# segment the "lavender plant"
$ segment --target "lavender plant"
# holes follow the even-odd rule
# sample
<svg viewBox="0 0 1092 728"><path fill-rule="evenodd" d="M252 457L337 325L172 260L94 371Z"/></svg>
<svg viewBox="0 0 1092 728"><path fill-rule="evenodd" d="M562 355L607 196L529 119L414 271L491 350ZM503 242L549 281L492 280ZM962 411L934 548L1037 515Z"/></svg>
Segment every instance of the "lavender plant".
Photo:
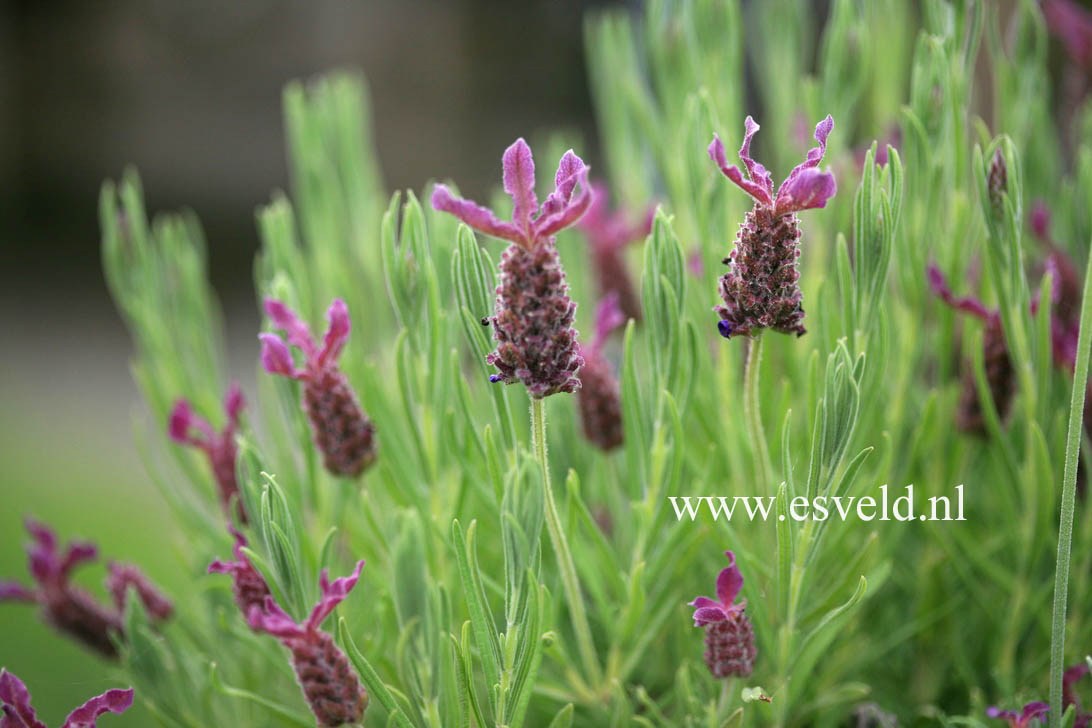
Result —
<svg viewBox="0 0 1092 728"><path fill-rule="evenodd" d="M284 102L292 184L256 212L261 242L254 289L274 331L262 331L254 392L227 387L223 334L199 224L191 213L147 218L136 172L104 185L100 205L105 276L134 340L134 374L147 406L136 427L150 475L187 538L179 564L194 588L162 596L133 566L113 566L103 604L70 581L71 569L94 552L80 543L63 553L51 533L33 525L32 588L4 581L0 597L39 604L47 621L117 661L114 675L133 685L141 719L176 728L212 725L385 725L406 728L625 726L997 725L1088 725L1087 656L1092 647L1092 499L1077 496L1090 350L1088 244L1092 231L1092 107L1082 100L1068 119L1051 115L1047 28L1062 34L1067 74L1082 73L1080 22L1058 23L1068 3L922 2L836 0L824 21L808 3L654 0L637 13L609 10L590 15L584 30L605 171L599 184L572 150L544 171L521 138L502 153L501 202L489 210L441 183L388 196L378 172L363 79L338 73L286 88ZM4 724L37 726L22 684L5 672ZM904 520L888 504L913 483L916 513ZM757 157L785 167L803 158L778 189ZM798 518L799 502L829 504L826 518ZM608 193L628 212L659 201L648 215L608 213ZM752 62L757 99L744 98L745 57ZM321 343L309 333L325 312L329 327ZM745 112L759 104L767 134ZM738 141L743 171L726 159Z"/></svg>

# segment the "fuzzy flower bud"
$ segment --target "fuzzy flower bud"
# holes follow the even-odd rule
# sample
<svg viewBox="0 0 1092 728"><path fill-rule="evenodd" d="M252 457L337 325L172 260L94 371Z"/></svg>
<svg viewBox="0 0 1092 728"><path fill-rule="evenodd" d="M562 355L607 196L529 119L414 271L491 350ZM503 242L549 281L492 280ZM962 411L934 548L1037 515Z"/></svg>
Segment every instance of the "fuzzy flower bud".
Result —
<svg viewBox="0 0 1092 728"><path fill-rule="evenodd" d="M750 156L750 143L759 127L749 115L745 121L745 135L739 154L747 173L746 178L737 166L728 164L724 144L716 135L708 150L711 158L726 176L754 199L754 205L742 224L733 249L725 260L728 270L720 280L719 291L724 303L714 309L721 317L717 330L726 338L739 335L752 336L762 329L771 329L784 333L804 334L802 296L798 281L797 261L800 255L799 240L801 235L796 212L808 209L825 207L827 200L837 192L833 174L817 169L825 153L827 138L834 124L829 115L816 126L814 136L820 145L808 151L806 161L797 166L774 193L772 178L767 170Z"/></svg>
<svg viewBox="0 0 1092 728"><path fill-rule="evenodd" d="M618 447L623 441L623 432L620 389L610 363L601 350L610 333L626 320L619 306L619 295L612 291L601 301L597 314L596 334L590 345L581 347L580 353L584 360L584 364L579 373L581 384L578 399L584 434L589 441L605 451Z"/></svg>
<svg viewBox="0 0 1092 728"><path fill-rule="evenodd" d="M641 303L624 258L625 247L648 236L651 231L655 211L651 206L637 222L631 222L628 216L621 211L609 212L608 207L608 191L605 184L597 183L593 185L593 202L578 224L590 244L590 251L601 298L613 293L617 294L619 306L626 319L640 321L642 316Z"/></svg>
<svg viewBox="0 0 1092 728"><path fill-rule="evenodd" d="M743 578L732 551L725 551L730 564L719 573L716 584L717 600L700 596L689 604L696 609L693 616L695 625L706 628L704 659L712 675L717 679L731 676L746 677L752 673L757 650L754 644L753 628L745 613L746 600L735 601L743 585Z"/></svg>
<svg viewBox="0 0 1092 728"><path fill-rule="evenodd" d="M0 669L0 728L47 728L45 724L37 719L36 712L30 703L31 697L29 691L20 679L5 669ZM132 704L134 691L130 689L113 689L89 700L69 714L60 728L96 728L97 718L107 712L118 714L124 713Z"/></svg>
<svg viewBox="0 0 1092 728"><path fill-rule="evenodd" d="M266 599L272 595L264 578L253 566L242 549L248 544L245 536L239 531L232 529L235 540L233 548L234 562L226 562L216 559L208 567L207 572L232 575L233 583L232 590L237 605L243 615L248 616L253 607L264 608Z"/></svg>
<svg viewBox="0 0 1092 728"><path fill-rule="evenodd" d="M123 618L126 591L130 586L134 588L153 620L164 620L170 616L172 608L170 603L134 566L111 564L106 584L114 599L114 606L102 605L89 594L70 583L71 572L76 566L97 559L97 548L91 543L73 542L62 553L54 532L44 525L28 519L25 525L33 540L27 547L29 570L37 588L31 589L14 582L0 582L0 601L14 601L39 604L45 621L59 631L73 638L107 658L118 657L115 639L124 639Z"/></svg>
<svg viewBox="0 0 1092 728"><path fill-rule="evenodd" d="M277 637L291 653L291 660L299 684L310 707L320 725L331 727L360 722L367 706L369 697L345 654L337 647L329 634L320 630L321 623L348 594L357 583L364 562L359 560L352 576L339 578L330 584L326 570L320 576L321 599L303 624L297 623L275 603L272 597L266 597L264 607L252 606L247 618L252 629Z"/></svg>
<svg viewBox="0 0 1092 728"><path fill-rule="evenodd" d="M288 343L276 334L264 333L259 336L262 342L261 361L267 372L303 381L303 407L311 424L315 445L323 455L325 467L332 474L345 477L356 477L375 462L377 447L375 426L363 411L347 379L335 363L349 337L350 321L346 304L340 299L334 299L327 313L329 324L321 349L317 346L306 324L282 302L268 297L265 301L265 309L275 325L286 332ZM288 347L289 343L301 350L306 358L304 368L297 368Z"/></svg>
<svg viewBox="0 0 1092 728"><path fill-rule="evenodd" d="M954 309L971 315L985 322L983 333L983 358L987 383L999 417L1003 420L1009 411L1016 390L1016 377L1005 338L1000 315L997 310L990 310L980 301L972 297L956 297L938 267L931 264L927 272L933 293ZM978 434L986 434L985 422L977 388L973 367L968 364L963 367L962 389L956 421L961 430Z"/></svg>
<svg viewBox="0 0 1092 728"><path fill-rule="evenodd" d="M1004 210L1002 194L1007 192L1007 165L1000 148L996 148L987 175L987 188L994 216L1000 220Z"/></svg>
<svg viewBox="0 0 1092 728"><path fill-rule="evenodd" d="M235 438L245 401L238 385L232 384L224 398L224 409L228 420L221 432L216 432L208 421L195 414L188 400L178 399L170 414L168 424L168 434L174 442L198 448L206 453L219 490L220 503L225 512L229 514L232 500L236 500L236 512L241 523L247 523L247 515L238 495L236 468L237 448Z"/></svg>
<svg viewBox="0 0 1092 728"><path fill-rule="evenodd" d="M503 157L503 186L513 201L512 222L501 221L491 211L472 202L454 197L445 185L436 185L432 197L433 208L450 213L477 231L512 242L501 258L495 313L491 319L497 348L486 360L500 371L489 378L494 382L522 382L535 399L579 388L576 372L583 362L577 350L577 331L572 327L576 306L570 298L553 236L576 223L589 207L593 198L587 182L588 167L570 150L562 156L555 176L555 189L540 206L535 195L534 161L529 147L521 137L506 150Z"/></svg>

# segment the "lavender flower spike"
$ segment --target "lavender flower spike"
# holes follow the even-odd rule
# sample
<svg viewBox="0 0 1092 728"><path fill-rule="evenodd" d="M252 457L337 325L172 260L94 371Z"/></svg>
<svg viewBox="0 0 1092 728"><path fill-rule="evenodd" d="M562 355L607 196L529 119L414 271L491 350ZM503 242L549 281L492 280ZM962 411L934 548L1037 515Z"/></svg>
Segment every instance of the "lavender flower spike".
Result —
<svg viewBox="0 0 1092 728"><path fill-rule="evenodd" d="M579 373L581 388L578 394L578 401L585 437L605 452L620 446L623 441L623 427L619 384L612 370L611 365L602 352L602 347L613 330L624 323L626 319L619 306L620 297L617 292L611 292L600 303L597 314L596 334L590 345L581 346L580 353L584 360L584 364Z"/></svg>
<svg viewBox="0 0 1092 728"><path fill-rule="evenodd" d="M241 390L237 384L233 384L224 397L224 409L227 415L227 423L220 432L216 432L208 421L195 414L188 400L179 399L170 413L168 425L168 434L173 441L198 448L206 453L219 489L221 507L228 513L232 499L236 499L236 509L240 523L247 524L247 515L238 495L238 488L235 471L237 451L235 437L239 424L239 419L245 403Z"/></svg>
<svg viewBox="0 0 1092 728"><path fill-rule="evenodd" d="M715 308L721 319L717 328L726 339L734 335L752 336L763 328L800 335L806 333L797 265L800 234L796 212L823 207L836 192L836 182L833 174L817 169L825 153L827 138L834 125L829 115L816 126L814 135L819 145L808 152L805 160L792 171L775 192L771 174L750 156L750 144L759 127L749 115L745 121L745 137L738 154L746 170L746 177L737 166L728 164L724 145L716 135L709 147L709 155L725 175L754 199L754 205L741 226L733 249L724 262L729 268L720 281L720 294L725 303Z"/></svg>
<svg viewBox="0 0 1092 728"><path fill-rule="evenodd" d="M37 719L35 710L30 703L30 694L24 683L18 677L4 669L0 669L0 728L48 728L45 724ZM96 728L97 718L107 712L118 714L125 712L132 704L134 691L130 689L112 689L99 696L92 698L68 715L61 728Z"/></svg>
<svg viewBox="0 0 1092 728"><path fill-rule="evenodd" d="M255 607L263 609L267 598L272 595L264 578L253 566L241 549L248 544L245 536L239 531L232 529L235 540L233 551L235 561L226 563L216 558L207 568L208 573L230 574L233 579L233 594L237 605L244 616L249 616L251 609Z"/></svg>
<svg viewBox="0 0 1092 728"><path fill-rule="evenodd" d="M1015 395L1016 377L1007 346L999 311L989 309L976 298L955 296L937 265L929 265L928 274L931 289L941 300L954 309L971 315L985 322L983 334L984 363L987 383L1000 418L1005 419ZM978 394L977 386L972 365L964 365L962 376L962 389L956 417L958 429L977 434L986 433L985 420Z"/></svg>
<svg viewBox="0 0 1092 728"><path fill-rule="evenodd" d="M0 601L16 601L39 604L45 620L59 631L76 639L105 657L114 658L118 656L115 639L124 638L122 622L125 590L133 585L152 618L158 620L166 619L171 613L171 603L157 591L135 567L124 565L111 565L107 588L115 595L115 606L102 605L86 592L70 584L69 577L77 565L97 559L97 549L92 543L74 542L61 552L55 534L48 527L28 519L25 526L33 539L27 548L30 573L38 588L30 589L14 582L0 582Z"/></svg>
<svg viewBox="0 0 1092 728"><path fill-rule="evenodd" d="M348 594L358 581L364 562L360 560L351 576L340 578L331 583L325 569L320 576L321 598L305 622L298 624L276 604L272 597L266 597L264 606L252 605L248 614L248 620L252 629L277 637L292 653L292 663L305 697L320 726L332 727L360 721L367 706L369 697L345 655L335 644L332 637L319 629L323 621Z"/></svg>
<svg viewBox="0 0 1092 728"><path fill-rule="evenodd" d="M454 197L445 185L436 185L431 199L435 209L451 213L477 231L512 242L502 256L495 314L491 319L497 350L486 359L500 371L489 379L507 384L522 381L534 399L577 390L581 384L575 374L583 362L577 350L577 332L572 326L576 307L570 298L553 236L576 223L589 207L593 197L587 182L588 167L570 150L562 156L555 178L555 189L540 206L535 195L534 161L529 147L521 137L506 150L503 157L503 187L513 200L512 221L500 221L491 211L472 202Z"/></svg>
<svg viewBox="0 0 1092 728"><path fill-rule="evenodd" d="M282 302L266 297L265 310L277 327L286 331L288 345L279 335L268 333L259 334L262 344L261 360L266 371L302 381L304 385L304 409L310 421L316 446L323 455L326 469L335 475L355 478L375 462L377 445L374 425L362 410L355 393L336 363L351 330L347 306L341 299L334 299L328 310L329 325L321 348L316 345L306 324ZM296 368L288 344L301 350L306 358L304 368Z"/></svg>
<svg viewBox="0 0 1092 728"><path fill-rule="evenodd" d="M704 659L712 675L717 678L732 676L746 677L751 674L757 652L754 642L753 628L745 613L746 600L735 601L743 585L743 578L732 551L725 551L730 564L719 573L716 584L717 600L700 596L688 605L696 608L693 616L695 625L706 628Z"/></svg>
<svg viewBox="0 0 1092 728"><path fill-rule="evenodd" d="M1034 722L1045 722L1046 715L1049 711L1049 705L1044 702L1035 701L1025 705L1021 712L1010 710L1000 710L995 705L987 709L986 713L988 717L1008 721L1010 728L1030 728Z"/></svg>
<svg viewBox="0 0 1092 728"><path fill-rule="evenodd" d="M655 210L650 206L638 221L631 221L625 213L620 211L608 212L608 191L605 184L597 183L593 185L593 202L577 225L588 240L601 298L613 293L618 295L620 309L627 319L641 320L642 313L640 300L626 265L623 253L626 246L633 242L644 239L651 232Z"/></svg>

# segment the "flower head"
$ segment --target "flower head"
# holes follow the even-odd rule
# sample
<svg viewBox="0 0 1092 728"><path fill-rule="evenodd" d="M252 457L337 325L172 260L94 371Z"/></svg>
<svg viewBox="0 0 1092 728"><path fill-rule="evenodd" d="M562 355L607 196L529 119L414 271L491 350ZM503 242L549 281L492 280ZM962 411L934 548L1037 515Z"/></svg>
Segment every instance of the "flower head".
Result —
<svg viewBox="0 0 1092 728"><path fill-rule="evenodd" d="M540 399L556 393L577 391L581 383L575 374L583 362L578 352L577 331L572 327L576 306L569 297L563 269L554 242L554 234L575 223L591 205L592 194L587 185L587 166L570 150L562 156L555 178L555 189L539 207L534 190L534 163L529 146L520 138L505 151L502 162L504 189L513 199L512 222L501 222L492 212L472 202L453 197L447 187L437 184L432 196L433 208L451 213L476 230L512 242L501 258L495 313L491 320L497 349L486 358L500 372L490 377L492 382L523 383L532 397Z"/></svg>
<svg viewBox="0 0 1092 728"><path fill-rule="evenodd" d="M619 295L612 291L600 303L597 314L596 334L591 343L581 347L580 353L585 361L578 374L582 385L577 396L585 437L603 450L611 450L623 443L623 430L619 383L613 373L610 363L602 353L603 346L612 331L624 322L625 318L619 306Z"/></svg>
<svg viewBox="0 0 1092 728"><path fill-rule="evenodd" d="M233 548L234 562L226 562L216 559L208 565L207 573L231 574L233 581L233 592L236 603L243 615L249 617L252 607L264 608L265 602L271 593L265 579L253 566L242 549L248 544L245 536L237 530L231 529L235 539Z"/></svg>
<svg viewBox="0 0 1092 728"><path fill-rule="evenodd" d="M930 265L927 272L931 289L945 303L956 310L968 314L985 322L983 333L983 358L987 383L999 417L1004 419L1009 410L1016 391L1016 376L1007 345L999 311L987 308L981 301L973 297L956 297L937 265ZM973 367L965 363L962 378L962 389L957 416L957 425L962 431L982 434L986 432L985 419L980 401Z"/></svg>
<svg viewBox="0 0 1092 728"><path fill-rule="evenodd" d="M593 202L578 223L578 227L588 240L601 298L613 293L618 296L620 308L627 318L641 321L641 304L625 263L624 250L627 245L647 237L651 231L655 210L650 206L638 220L632 220L630 216L621 211L609 212L608 207L609 194L605 184L596 182L593 186Z"/></svg>
<svg viewBox="0 0 1092 728"><path fill-rule="evenodd" d="M24 683L17 676L0 667L0 728L47 728L45 724L38 720L34 709L30 703L30 694ZM95 728L98 717L107 712L118 714L125 712L132 704L134 691L130 689L113 689L89 700L69 714L61 728Z"/></svg>
<svg viewBox="0 0 1092 728"><path fill-rule="evenodd" d="M757 650L754 644L753 628L745 612L746 600L741 600L737 604L736 599L743 586L743 578L732 551L725 551L730 564L719 573L716 584L717 598L699 597L688 605L694 607L694 625L706 629L704 659L712 675L717 678L732 676L746 677L752 673Z"/></svg>
<svg viewBox="0 0 1092 728"><path fill-rule="evenodd" d="M502 161L504 191L513 199L512 221L501 221L489 210L473 202L454 197L444 184L435 185L431 200L435 209L450 213L471 227L486 234L503 239L529 249L551 239L562 230L573 225L586 212L592 201L592 195L587 182L588 168L571 149L561 158L555 178L555 189L540 206L535 193L535 167L531 149L523 139L519 138L505 150ZM580 186L580 193L573 197L578 182Z"/></svg>
<svg viewBox="0 0 1092 728"><path fill-rule="evenodd" d="M76 566L97 559L97 549L92 543L74 542L62 551L53 530L29 518L25 525L32 538L27 548L30 573L37 586L33 590L15 582L0 582L0 601L14 601L39 604L46 622L110 659L118 656L115 640L124 636L122 623L126 590L132 585L153 619L162 620L170 616L172 610L170 602L152 586L134 566L111 563L106 584L116 603L111 606L100 604L89 594L70 583L70 576Z"/></svg>
<svg viewBox="0 0 1092 728"><path fill-rule="evenodd" d="M728 164L723 143L716 135L708 150L711 158L726 176L754 199L754 205L741 226L734 248L724 262L729 268L720 281L719 292L725 304L715 308L721 319L717 328L723 337L753 335L766 328L786 333L804 334L802 298L797 267L800 233L796 212L808 209L822 208L837 191L833 174L817 169L825 153L827 138L834 124L829 115L816 126L814 137L820 145L808 151L805 161L796 167L775 191L770 173L750 156L750 144L759 127L749 115L745 122L745 137L738 154L746 170L746 177L737 166Z"/></svg>
<svg viewBox="0 0 1092 728"><path fill-rule="evenodd" d="M1025 704L1021 712L1010 710L1000 710L995 705L987 709L986 713L988 717L1008 721L1010 728L1030 728L1034 722L1045 722L1045 717L1049 710L1049 704L1042 702L1036 701Z"/></svg>
<svg viewBox="0 0 1092 728"><path fill-rule="evenodd" d="M354 478L374 463L376 456L375 426L362 410L355 394L336 362L349 336L350 322L347 305L340 299L334 299L327 312L329 324L321 348L316 344L307 325L285 304L273 298L265 298L265 309L275 326L285 331L288 344L278 334L264 333L258 335L262 343L261 361L267 372L302 381L304 386L304 407L311 425L316 446L323 455L326 469L336 475ZM305 355L304 366L297 368L288 345L296 347Z"/></svg>
<svg viewBox="0 0 1092 728"><path fill-rule="evenodd" d="M368 702L368 695L345 655L334 643L331 635L320 630L321 623L348 594L358 581L364 562L359 560L352 575L329 582L327 571L323 570L320 579L321 598L304 623L298 623L280 608L271 596L267 596L263 606L251 605L248 614L248 621L252 629L277 637L292 653L292 662L299 683L307 701L321 726L337 726L360 721Z"/></svg>
<svg viewBox="0 0 1092 728"><path fill-rule="evenodd" d="M248 520L242 503L238 499L238 488L235 471L237 451L235 439L241 413L246 404L238 384L233 384L225 395L223 406L228 419L223 429L217 433L208 421L195 414L187 399L178 399L170 414L168 424L168 434L173 441L198 448L206 453L219 489L220 501L225 513L229 512L231 500L235 498L238 517L243 524Z"/></svg>

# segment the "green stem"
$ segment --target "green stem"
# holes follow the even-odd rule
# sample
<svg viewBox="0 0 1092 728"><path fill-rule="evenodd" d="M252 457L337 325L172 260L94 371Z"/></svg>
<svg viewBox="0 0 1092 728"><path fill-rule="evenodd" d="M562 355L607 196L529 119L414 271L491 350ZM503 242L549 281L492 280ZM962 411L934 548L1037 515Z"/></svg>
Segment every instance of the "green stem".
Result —
<svg viewBox="0 0 1092 728"><path fill-rule="evenodd" d="M1092 257L1090 255L1086 271L1079 332L1070 408L1063 486L1061 501L1051 638L1050 689L1050 724L1052 728L1058 728L1062 715L1062 676L1064 668L1065 629L1070 562L1075 506L1076 478L1080 452L1086 385L1088 379L1090 324L1092 320Z"/></svg>
<svg viewBox="0 0 1092 728"><path fill-rule="evenodd" d="M745 372L744 395L744 414L754 451L755 469L757 479L762 487L770 487L772 470L767 442L762 426L759 405L759 373L761 360L762 336L761 334L748 342Z"/></svg>
<svg viewBox="0 0 1092 728"><path fill-rule="evenodd" d="M545 410L543 398L531 398L531 425L533 449L540 466L545 497L547 527L557 559L578 647L586 674L593 686L599 686L602 676L574 563L560 520L551 485L547 458Z"/></svg>

